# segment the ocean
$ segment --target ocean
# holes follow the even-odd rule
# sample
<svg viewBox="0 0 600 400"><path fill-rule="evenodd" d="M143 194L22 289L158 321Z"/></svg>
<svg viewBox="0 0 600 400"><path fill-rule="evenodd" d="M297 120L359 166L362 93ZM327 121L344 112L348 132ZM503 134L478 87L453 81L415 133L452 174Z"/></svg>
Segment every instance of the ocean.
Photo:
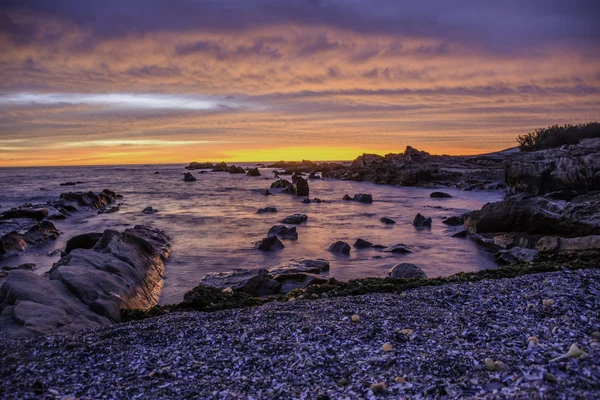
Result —
<svg viewBox="0 0 600 400"><path fill-rule="evenodd" d="M463 271L473 271L497 267L492 254L468 238L448 237L448 227L442 223L442 219L481 208L485 203L502 200L503 192L471 191L443 188L452 198L429 198L432 189L381 185L369 183L326 179L309 181L311 198L317 197L327 202L303 204L301 198L286 194L263 195L262 191L275 181L271 168L259 168L263 176L253 177L223 172L201 173L191 170L197 182L183 182L184 165L165 165L65 167L0 168L0 211L25 203L43 203L69 191L98 191L110 189L124 196L119 212L108 214L82 211L63 221L53 221L62 234L57 240L33 248L19 256L0 261L1 264L14 265L29 262L37 264L37 273L47 272L60 257L55 250L64 248L66 241L73 236L88 232L101 232L105 229L122 230L137 224L144 224L163 229L171 238L172 252L166 266L161 304L181 302L184 292L194 287L207 272L229 271L235 268L269 268L291 260L303 258L325 258L332 264L329 275L341 280L365 277L383 277L394 264L405 262L417 264L429 277L446 276ZM287 216L296 213L307 214L308 221L298 226L298 241L282 240L286 247L273 253L254 249L254 243L265 237L271 227ZM329 246L340 239L352 245L358 237L382 245L406 244L412 248L412 254L391 254L374 249L352 250L349 256L338 256L328 252ZM356 193L371 193L375 201L371 204L342 201L344 194L352 195ZM411 223L418 212L434 220L431 229L415 228ZM268 206L277 207L278 213L256 214L257 209ZM384 225L379 219L385 216L397 221L395 225ZM145 216L141 211L149 205L159 212ZM66 187L59 184L68 181L82 181L79 185ZM245 168L256 164L238 163Z"/></svg>

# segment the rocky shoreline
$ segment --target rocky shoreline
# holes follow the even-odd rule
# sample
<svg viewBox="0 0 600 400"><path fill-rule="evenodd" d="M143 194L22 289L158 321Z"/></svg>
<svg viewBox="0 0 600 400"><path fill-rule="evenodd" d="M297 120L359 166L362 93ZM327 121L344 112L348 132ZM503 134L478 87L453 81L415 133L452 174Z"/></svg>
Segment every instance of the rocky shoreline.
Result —
<svg viewBox="0 0 600 400"><path fill-rule="evenodd" d="M261 307L207 313L195 312L176 312L154 318L70 333L17 340L5 338L0 342L2 384L0 396L9 399L36 398L189 398L193 399L308 398L312 399L357 398L555 398L559 399L586 398L600 390L600 322L597 310L600 306L600 270L596 268L529 275L509 279L487 280L418 288L392 294L376 294L267 304ZM567 353L574 342L583 352Z"/></svg>

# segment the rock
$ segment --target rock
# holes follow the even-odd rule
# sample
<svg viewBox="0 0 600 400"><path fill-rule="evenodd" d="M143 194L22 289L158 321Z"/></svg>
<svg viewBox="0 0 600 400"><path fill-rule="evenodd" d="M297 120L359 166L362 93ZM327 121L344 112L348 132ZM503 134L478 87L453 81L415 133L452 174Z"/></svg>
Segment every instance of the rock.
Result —
<svg viewBox="0 0 600 400"><path fill-rule="evenodd" d="M578 254L585 253L593 253L600 252L600 235L592 235L588 236L584 236L571 238L564 238L553 236L546 236L539 239L534 247L541 253L557 253L561 254L578 253Z"/></svg>
<svg viewBox="0 0 600 400"><path fill-rule="evenodd" d="M151 207L146 207L142 212L142 214L147 214L145 215L151 214L153 214L159 211L152 208L154 207L149 206Z"/></svg>
<svg viewBox="0 0 600 400"><path fill-rule="evenodd" d="M496 253L496 260L502 263L509 264L517 262L523 262L527 263L536 261L539 257L539 253L537 250L518 247L513 247L507 250L501 250Z"/></svg>
<svg viewBox="0 0 600 400"><path fill-rule="evenodd" d="M292 193L299 197L303 196L304 197L308 197L309 195L309 188L308 181L303 178L299 176L295 176L293 180L292 189Z"/></svg>
<svg viewBox="0 0 600 400"><path fill-rule="evenodd" d="M187 172L184 175L184 181L187 182L191 182L196 181L196 179L191 173Z"/></svg>
<svg viewBox="0 0 600 400"><path fill-rule="evenodd" d="M119 206L110 206L108 207L103 207L99 209L98 209L97 213L100 214L107 214L117 212L121 209L120 208Z"/></svg>
<svg viewBox="0 0 600 400"><path fill-rule="evenodd" d="M75 182L69 181L67 182L61 183L58 185L63 186L74 186L78 184L82 184L84 182L79 181Z"/></svg>
<svg viewBox="0 0 600 400"><path fill-rule="evenodd" d="M281 283L280 294L286 294L290 292L295 289L303 288L307 287L311 285L317 285L327 283L328 279L319 276L314 274L306 273L298 273L284 272L284 273L271 276L273 279Z"/></svg>
<svg viewBox="0 0 600 400"><path fill-rule="evenodd" d="M554 149L532 152L519 153L509 157L504 163L506 182L515 192L523 192L540 195L563 190L573 190L582 195L592 191L600 190L600 138L582 140L579 144L568 146L564 149Z"/></svg>
<svg viewBox="0 0 600 400"><path fill-rule="evenodd" d="M387 217L384 217L380 218L380 221L386 224L394 224L397 222L392 219Z"/></svg>
<svg viewBox="0 0 600 400"><path fill-rule="evenodd" d="M29 271L11 271L0 288L0 329L15 336L69 331L111 324L120 320L120 309L125 308L147 309L157 303L162 285L163 260L169 255L168 237L160 231L148 227L138 226L120 233L108 229L91 249L76 248L53 265L48 278Z"/></svg>
<svg viewBox="0 0 600 400"><path fill-rule="evenodd" d="M328 251L333 252L331 253L345 254L349 254L351 249L349 245L345 242L341 241L337 241L329 247Z"/></svg>
<svg viewBox="0 0 600 400"><path fill-rule="evenodd" d="M409 246L408 246L404 244L398 244L388 247L383 250L384 252L399 253L404 254L408 253L412 253L412 251Z"/></svg>
<svg viewBox="0 0 600 400"><path fill-rule="evenodd" d="M103 235L102 233L87 233L79 235L73 237L67 241L65 250L63 254L63 257L67 255L72 251L76 249L89 249L93 248Z"/></svg>
<svg viewBox="0 0 600 400"><path fill-rule="evenodd" d="M189 170L202 169L210 169L214 168L214 165L212 163L208 162L204 163L192 162L187 166L184 168Z"/></svg>
<svg viewBox="0 0 600 400"><path fill-rule="evenodd" d="M257 214L269 213L273 213L277 212L277 208L276 207L268 206L269 207L262 208L258 210L257 209Z"/></svg>
<svg viewBox="0 0 600 400"><path fill-rule="evenodd" d="M373 247L373 243L370 242L362 239L360 238L358 238L355 242L353 246L354 247L358 249L370 248Z"/></svg>
<svg viewBox="0 0 600 400"><path fill-rule="evenodd" d="M48 209L44 208L33 208L18 207L11 209L4 212L0 215L0 218L4 220L11 219L21 218L28 219L32 219L37 221L41 221L48 216Z"/></svg>
<svg viewBox="0 0 600 400"><path fill-rule="evenodd" d="M417 227L430 227L432 223L432 219L429 217L425 217L419 213L415 216L415 217L413 221L413 225Z"/></svg>
<svg viewBox="0 0 600 400"><path fill-rule="evenodd" d="M444 219L442 222L447 225L452 226L462 226L464 223L464 219L461 217L455 216Z"/></svg>
<svg viewBox="0 0 600 400"><path fill-rule="evenodd" d="M281 249L285 248L284 244L281 242L277 236L269 236L264 238L255 245L256 249L264 251L269 251Z"/></svg>
<svg viewBox="0 0 600 400"><path fill-rule="evenodd" d="M109 206L120 196L105 188L101 193L87 192L74 192L62 193L57 201L50 202L49 205L61 211L65 214L78 211L98 209Z"/></svg>
<svg viewBox="0 0 600 400"><path fill-rule="evenodd" d="M228 168L229 173L234 174L245 174L246 172L243 167L232 165Z"/></svg>
<svg viewBox="0 0 600 400"><path fill-rule="evenodd" d="M449 194L444 192L432 192L430 195L431 198L451 198L454 197Z"/></svg>
<svg viewBox="0 0 600 400"><path fill-rule="evenodd" d="M261 174L258 168L256 167L249 170L246 175L249 176L255 176L253 177L261 176Z"/></svg>
<svg viewBox="0 0 600 400"><path fill-rule="evenodd" d="M269 274L274 275L297 274L301 273L310 274L318 274L329 270L330 266L329 262L323 259L318 259L314 260L308 259L303 259L296 261L290 261L286 263L273 267L268 270Z"/></svg>
<svg viewBox="0 0 600 400"><path fill-rule="evenodd" d="M229 167L226 162L222 162L213 166L212 172L229 172Z"/></svg>
<svg viewBox="0 0 600 400"><path fill-rule="evenodd" d="M471 233L488 233L511 232L525 234L555 235L565 237L584 236L600 234L600 215L597 211L600 207L600 192L595 192L578 196L569 203L559 200L553 200L542 196L520 195L511 196L500 202L486 204L481 210L470 213L466 220L465 225Z"/></svg>
<svg viewBox="0 0 600 400"><path fill-rule="evenodd" d="M562 191L557 191L548 193L543 196L545 197L554 200L562 200L568 202L572 201L573 199L579 195L577 191L573 190L560 190Z"/></svg>
<svg viewBox="0 0 600 400"><path fill-rule="evenodd" d="M451 232L449 236L452 237L463 238L467 237L467 230L464 228L459 228L459 229L452 231Z"/></svg>
<svg viewBox="0 0 600 400"><path fill-rule="evenodd" d="M292 187L292 183L284 179L279 179L271 184L271 189L281 189L288 190L291 194Z"/></svg>
<svg viewBox="0 0 600 400"><path fill-rule="evenodd" d="M343 200L347 200L364 203L369 204L373 202L373 199L371 194L367 194L359 193L360 194L355 194L353 198L348 195L344 195Z"/></svg>
<svg viewBox="0 0 600 400"><path fill-rule="evenodd" d="M284 225L275 225L269 230L268 235L275 235L283 239L288 239L297 240L298 238L298 234L295 226L293 227L288 227Z"/></svg>
<svg viewBox="0 0 600 400"><path fill-rule="evenodd" d="M314 171L309 174L308 179L312 179L313 180L317 179L321 179L321 176L320 176L316 174L318 173L314 172Z"/></svg>
<svg viewBox="0 0 600 400"><path fill-rule="evenodd" d="M408 279L423 278L427 278L426 274L420 269L417 265L408 263L401 263L396 265L388 271L388 275L392 278L399 279Z"/></svg>
<svg viewBox="0 0 600 400"><path fill-rule="evenodd" d="M263 189L262 192L263 195L267 196L272 195L268 189Z"/></svg>
<svg viewBox="0 0 600 400"><path fill-rule="evenodd" d="M264 296L278 293L282 285L270 277L266 269L258 269L254 270L244 269L236 269L229 272L219 272L209 273L204 276L199 284L216 288L222 290L228 288L247 293L253 296Z"/></svg>
<svg viewBox="0 0 600 400"><path fill-rule="evenodd" d="M306 215L302 214L294 214L290 216L288 216L282 220L280 222L284 224L300 224L306 221L307 221L308 217Z"/></svg>
<svg viewBox="0 0 600 400"><path fill-rule="evenodd" d="M11 232L1 237L0 238L0 258L9 257L15 255L31 246L46 242L50 240L55 240L60 234L57 228L49 221L43 221L28 228L23 234L16 231Z"/></svg>

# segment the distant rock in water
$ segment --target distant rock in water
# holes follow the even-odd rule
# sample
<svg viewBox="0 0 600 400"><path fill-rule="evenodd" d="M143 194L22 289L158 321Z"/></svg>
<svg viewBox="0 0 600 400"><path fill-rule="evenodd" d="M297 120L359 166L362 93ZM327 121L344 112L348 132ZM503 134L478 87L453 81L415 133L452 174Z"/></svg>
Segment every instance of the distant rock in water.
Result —
<svg viewBox="0 0 600 400"><path fill-rule="evenodd" d="M229 288L234 291L244 292L253 296L264 296L278 293L281 286L281 284L270 277L266 269L257 269L253 270L247 269L236 269L230 272L221 272L209 273L204 276L199 284L223 290Z"/></svg>
<svg viewBox="0 0 600 400"><path fill-rule="evenodd" d="M444 192L432 192L430 195L431 198L451 198L454 197L449 194Z"/></svg>
<svg viewBox="0 0 600 400"><path fill-rule="evenodd" d="M358 193L360 194L355 194L353 198L348 195L344 195L343 200L359 202L369 204L373 202L373 199L371 194L366 194Z"/></svg>
<svg viewBox="0 0 600 400"><path fill-rule="evenodd" d="M269 236L264 238L255 245L256 249L264 251L270 251L277 250L285 248L285 245L281 242L277 236Z"/></svg>
<svg viewBox="0 0 600 400"><path fill-rule="evenodd" d="M148 215L149 214L153 214L159 211L155 209L152 209L154 208L150 206L145 208L142 210L142 214Z"/></svg>
<svg viewBox="0 0 600 400"><path fill-rule="evenodd" d="M261 174L258 168L257 169L256 167L249 170L246 175L249 176L255 176L253 177L261 176Z"/></svg>
<svg viewBox="0 0 600 400"><path fill-rule="evenodd" d="M281 223L286 224L300 224L304 222L308 219L307 215L301 214L296 214L289 216L280 221Z"/></svg>
<svg viewBox="0 0 600 400"><path fill-rule="evenodd" d="M309 188L308 181L300 176L298 175L294 175L292 181L293 179L292 188L292 193L300 197L308 197L309 195Z"/></svg>
<svg viewBox="0 0 600 400"><path fill-rule="evenodd" d="M262 192L263 195L268 196L273 194L267 189L263 189Z"/></svg>
<svg viewBox="0 0 600 400"><path fill-rule="evenodd" d="M351 249L347 242L339 241L331 245L328 250L329 252L343 254L349 254Z"/></svg>
<svg viewBox="0 0 600 400"><path fill-rule="evenodd" d="M386 217L379 218L381 222L386 224L391 225L396 223L396 221L390 218Z"/></svg>
<svg viewBox="0 0 600 400"><path fill-rule="evenodd" d="M215 165L214 166L212 170L214 172L229 172L229 167L226 162L222 162Z"/></svg>
<svg viewBox="0 0 600 400"><path fill-rule="evenodd" d="M204 163L192 162L187 166L184 168L189 170L204 169L210 169L214 168L214 165L212 163L208 162Z"/></svg>
<svg viewBox="0 0 600 400"><path fill-rule="evenodd" d="M451 226L460 226L464 224L464 219L461 217L456 216L452 216L452 217L447 218L442 221L445 224Z"/></svg>
<svg viewBox="0 0 600 400"><path fill-rule="evenodd" d="M191 182L196 181L196 179L191 173L187 172L184 175L184 181L187 182Z"/></svg>
<svg viewBox="0 0 600 400"><path fill-rule="evenodd" d="M429 217L425 217L419 213L415 216L415 217L413 221L413 225L417 227L430 227L432 224L432 219Z"/></svg>
<svg viewBox="0 0 600 400"><path fill-rule="evenodd" d="M314 180L321 179L321 176L317 175L317 173L313 171L309 174L308 179Z"/></svg>
<svg viewBox="0 0 600 400"><path fill-rule="evenodd" d="M308 197L304 199L303 198L302 203L306 204L317 203L325 203L326 201L319 198L313 198L312 200Z"/></svg>
<svg viewBox="0 0 600 400"><path fill-rule="evenodd" d="M279 179L271 184L271 189L280 189L289 190L290 194L291 193L292 183L284 179Z"/></svg>
<svg viewBox="0 0 600 400"><path fill-rule="evenodd" d="M268 235L275 235L279 237L280 238L286 239L297 240L298 238L298 234L295 226L293 227L288 227L284 225L275 225L269 230Z"/></svg>
<svg viewBox="0 0 600 400"><path fill-rule="evenodd" d="M399 279L406 279L427 278L426 274L420 269L417 265L408 263L400 263L395 266L388 271L388 275L392 278Z"/></svg>
<svg viewBox="0 0 600 400"><path fill-rule="evenodd" d="M147 227L137 226L121 233L107 229L91 249L75 248L70 253L54 264L47 278L30 271L10 271L0 290L0 310L3 317L0 321L0 329L13 336L37 335L77 330L111 324L121 320L120 310L125 308L136 309L146 309L157 304L162 284L163 262L169 255L168 237L160 231Z"/></svg>
<svg viewBox="0 0 600 400"><path fill-rule="evenodd" d="M360 238L358 238L355 242L353 246L354 247L358 249L370 248L373 247L373 243L370 242L362 239Z"/></svg>
<svg viewBox="0 0 600 400"><path fill-rule="evenodd" d="M229 168L229 172L232 174L245 174L246 172L243 167L232 165Z"/></svg>
<svg viewBox="0 0 600 400"><path fill-rule="evenodd" d="M267 207L257 210L258 215L259 214L268 213L273 213L277 212L277 208L275 207Z"/></svg>
<svg viewBox="0 0 600 400"><path fill-rule="evenodd" d="M412 253L412 251L409 246L408 246L404 244L398 244L388 247L383 250L384 252L395 253L405 254L408 253Z"/></svg>
<svg viewBox="0 0 600 400"><path fill-rule="evenodd" d="M75 182L70 181L68 182L60 183L60 186L74 186L78 184L82 184L84 182L79 181Z"/></svg>

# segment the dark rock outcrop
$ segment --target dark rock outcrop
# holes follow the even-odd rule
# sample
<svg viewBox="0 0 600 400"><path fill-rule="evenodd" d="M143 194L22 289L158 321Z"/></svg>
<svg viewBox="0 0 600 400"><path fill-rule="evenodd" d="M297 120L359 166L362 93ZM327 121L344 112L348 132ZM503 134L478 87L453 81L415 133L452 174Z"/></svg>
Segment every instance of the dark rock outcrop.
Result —
<svg viewBox="0 0 600 400"><path fill-rule="evenodd" d="M337 241L330 246L328 250L329 252L341 254L349 254L351 249L348 243L341 241Z"/></svg>
<svg viewBox="0 0 600 400"><path fill-rule="evenodd" d="M404 254L408 253L412 253L412 251L409 246L408 246L404 244L398 244L388 247L383 250L384 252L397 253Z"/></svg>
<svg viewBox="0 0 600 400"><path fill-rule="evenodd" d="M413 225L417 227L430 227L432 223L432 219L430 217L426 217L418 213L415 217L413 221Z"/></svg>
<svg viewBox="0 0 600 400"><path fill-rule="evenodd" d="M600 235L590 235L571 238L565 238L553 236L546 236L539 239L535 245L535 249L544 254L565 254L574 253L578 254L585 253L592 253L600 255Z"/></svg>
<svg viewBox="0 0 600 400"><path fill-rule="evenodd" d="M370 242L362 239L360 238L358 238L355 242L353 246L354 247L358 249L370 248L373 247L373 243Z"/></svg>
<svg viewBox="0 0 600 400"><path fill-rule="evenodd" d="M301 214L294 214L290 216L288 216L282 220L280 222L284 224L300 224L304 222L308 219L307 215Z"/></svg>
<svg viewBox="0 0 600 400"><path fill-rule="evenodd" d="M258 168L256 167L251 169L245 174L248 176L252 176L254 177L261 176L261 174Z"/></svg>
<svg viewBox="0 0 600 400"><path fill-rule="evenodd" d="M532 194L541 195L556 191L573 190L581 194L600 190L600 138L582 140L579 144L568 146L564 148L521 153L508 157L504 164L506 183L512 188L513 192L524 192Z"/></svg>
<svg viewBox="0 0 600 400"><path fill-rule="evenodd" d="M288 190L291 194L292 187L292 183L284 179L279 179L271 184L271 189L281 189Z"/></svg>
<svg viewBox="0 0 600 400"><path fill-rule="evenodd" d="M87 233L85 234L77 235L68 240L63 254L62 255L63 257L67 255L72 251L76 249L89 249L93 248L98 241L102 237L103 233Z"/></svg>
<svg viewBox="0 0 600 400"><path fill-rule="evenodd" d="M381 222L386 224L391 225L396 223L396 221L390 218L386 217L379 218Z"/></svg>
<svg viewBox="0 0 600 400"><path fill-rule="evenodd" d="M431 198L451 198L454 197L449 194L444 192L435 191L437 192L432 192L430 195Z"/></svg>
<svg viewBox="0 0 600 400"><path fill-rule="evenodd" d="M323 272L329 271L330 265L328 261L323 259L318 259L314 260L310 259L302 259L297 261L290 261L286 263L273 267L268 270L269 274L274 275L294 274L301 273L315 274L319 274Z"/></svg>
<svg viewBox="0 0 600 400"><path fill-rule="evenodd" d="M258 269L254 270L244 269L236 269L229 272L221 272L209 273L204 276L200 282L200 284L223 290L229 288L234 291L238 291L247 293L253 296L264 296L278 293L282 285L278 282L273 280L266 269Z"/></svg>
<svg viewBox="0 0 600 400"><path fill-rule="evenodd" d="M142 214L148 215L153 214L159 211L155 209L152 209L154 208L150 206L145 208L142 210Z"/></svg>
<svg viewBox="0 0 600 400"><path fill-rule="evenodd" d="M301 177L301 176L293 175L292 193L297 196L302 197L308 197L309 195L309 188L308 181Z"/></svg>
<svg viewBox="0 0 600 400"><path fill-rule="evenodd" d="M21 218L26 219L32 219L37 221L41 221L48 216L48 209L44 208L35 208L17 207L6 211L0 214L0 218L4 220L11 219Z"/></svg>
<svg viewBox="0 0 600 400"><path fill-rule="evenodd" d="M408 279L427 278L426 274L420 269L417 265L409 263L401 263L396 265L388 271L388 275L392 278L399 279Z"/></svg>
<svg viewBox="0 0 600 400"><path fill-rule="evenodd" d="M60 231L56 228L52 222L48 221L43 221L38 223L31 223L25 231L12 231L5 234L0 237L0 259L15 255L25 250L29 247L52 240L54 240L60 235Z"/></svg>
<svg viewBox="0 0 600 400"><path fill-rule="evenodd" d="M268 206L264 208L259 208L261 209L257 210L257 214L270 213L275 213L277 212L277 208L275 207Z"/></svg>
<svg viewBox="0 0 600 400"><path fill-rule="evenodd" d="M204 169L210 169L214 168L214 165L213 164L209 162L201 163L196 162L192 162L187 166L184 168L189 170Z"/></svg>
<svg viewBox="0 0 600 400"><path fill-rule="evenodd" d="M513 247L509 249L504 249L497 252L495 257L498 262L505 264L511 264L517 262L523 262L527 263L536 261L539 257L539 253L536 249L532 249L517 247Z"/></svg>
<svg viewBox="0 0 600 400"><path fill-rule="evenodd" d="M47 278L28 271L11 271L0 288L0 328L15 336L68 331L111 324L120 320L120 309L125 308L146 309L157 303L162 285L163 262L169 255L168 237L161 231L143 226L137 226L121 233L107 229L91 249L75 248L53 266Z"/></svg>
<svg viewBox="0 0 600 400"><path fill-rule="evenodd" d="M442 223L443 223L450 226L462 226L464 223L464 218L456 216L452 216L443 220Z"/></svg>
<svg viewBox="0 0 600 400"><path fill-rule="evenodd" d="M230 174L246 174L246 172L243 167L232 165L231 165L228 170Z"/></svg>
<svg viewBox="0 0 600 400"><path fill-rule="evenodd" d="M187 182L192 182L196 181L196 179L191 173L187 172L184 175L184 181Z"/></svg>
<svg viewBox="0 0 600 400"><path fill-rule="evenodd" d="M270 251L277 250L285 248L284 244L281 242L277 236L267 236L255 244L256 249L264 251Z"/></svg>
<svg viewBox="0 0 600 400"><path fill-rule="evenodd" d="M285 239L298 240L298 234L295 226L293 227L288 227L284 225L276 225L269 229L268 235L274 235L280 238Z"/></svg>

